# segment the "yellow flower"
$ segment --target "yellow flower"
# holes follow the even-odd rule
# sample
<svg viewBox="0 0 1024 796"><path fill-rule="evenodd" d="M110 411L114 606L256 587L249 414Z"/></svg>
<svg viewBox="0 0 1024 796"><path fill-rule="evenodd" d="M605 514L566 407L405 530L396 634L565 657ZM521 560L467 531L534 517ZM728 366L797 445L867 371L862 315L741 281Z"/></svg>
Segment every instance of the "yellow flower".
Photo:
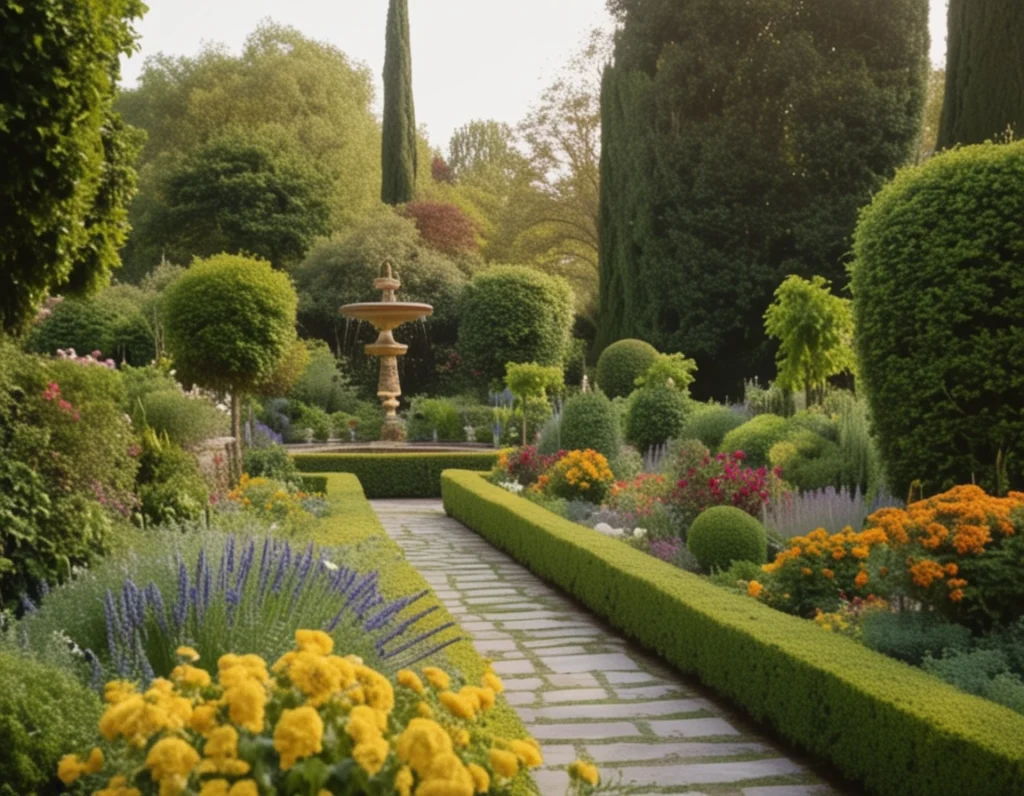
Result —
<svg viewBox="0 0 1024 796"><path fill-rule="evenodd" d="M463 728L458 728L452 735L454 744L460 748L465 748L470 745L471 739L469 732Z"/></svg>
<svg viewBox="0 0 1024 796"><path fill-rule="evenodd" d="M515 776L518 771L519 765L518 758L511 752L492 748L489 752L489 761L492 769L497 773L507 778L511 778Z"/></svg>
<svg viewBox="0 0 1024 796"><path fill-rule="evenodd" d="M231 785L224 779L215 779L204 782L199 792L199 796L258 796L259 792L255 781L251 779L244 780Z"/></svg>
<svg viewBox="0 0 1024 796"><path fill-rule="evenodd" d="M585 761L579 760L575 760L569 767L569 773L571 778L581 780L595 787L600 781L598 769L593 765Z"/></svg>
<svg viewBox="0 0 1024 796"><path fill-rule="evenodd" d="M274 732L273 741L274 749L279 752L281 769L287 771L301 758L322 752L323 722L318 712L310 706L304 706L296 709L284 709Z"/></svg>
<svg viewBox="0 0 1024 796"><path fill-rule="evenodd" d="M350 712L346 726L345 731L357 744L378 738L381 734L381 714L366 705L354 707ZM386 728L386 716L384 725Z"/></svg>
<svg viewBox="0 0 1024 796"><path fill-rule="evenodd" d="M149 752L146 758L146 766L150 769L153 779L163 783L164 780L179 781L186 781L189 775L198 763L200 759L199 754L184 740L174 737L168 737L158 741Z"/></svg>
<svg viewBox="0 0 1024 796"><path fill-rule="evenodd" d="M310 652L326 656L332 653L334 645L334 641L327 633L317 630L297 630L295 636L295 641L299 651Z"/></svg>
<svg viewBox="0 0 1024 796"><path fill-rule="evenodd" d="M450 684L450 678L447 673L440 669L435 667L425 667L423 673L430 684L435 688L439 690L443 690L449 688Z"/></svg>
<svg viewBox="0 0 1024 796"><path fill-rule="evenodd" d="M264 727L267 693L265 687L255 680L247 679L225 690L223 697L229 708L229 717L232 722L254 733L261 733Z"/></svg>
<svg viewBox="0 0 1024 796"><path fill-rule="evenodd" d="M460 718L467 719L472 719L475 715L475 710L472 701L465 696L448 691L444 691L439 694L439 700L451 713Z"/></svg>
<svg viewBox="0 0 1024 796"><path fill-rule="evenodd" d="M389 714L394 705L394 692L390 681L378 672L365 666L359 665L355 667L355 675L363 690L363 698L365 703L376 710Z"/></svg>
<svg viewBox="0 0 1024 796"><path fill-rule="evenodd" d="M472 796L475 791L475 783L473 777L459 758L453 752L447 752L435 756L423 777L423 781L416 791L416 796Z"/></svg>
<svg viewBox="0 0 1024 796"><path fill-rule="evenodd" d="M412 772L408 766L403 766L398 772L395 777L394 786L399 796L411 796L411 791L414 781Z"/></svg>
<svg viewBox="0 0 1024 796"><path fill-rule="evenodd" d="M288 668L288 676L294 686L305 695L312 706L319 707L325 704L336 692L340 691L342 684L340 671L321 654L303 650L297 655Z"/></svg>
<svg viewBox="0 0 1024 796"><path fill-rule="evenodd" d="M526 740L513 740L509 742L509 748L517 757L522 764L530 768L537 767L543 763L543 758L540 751L535 741L530 739Z"/></svg>
<svg viewBox="0 0 1024 796"><path fill-rule="evenodd" d="M419 694L423 693L424 689L423 683L415 673L409 670L400 670L397 675L397 682L402 686L410 689Z"/></svg>
<svg viewBox="0 0 1024 796"><path fill-rule="evenodd" d="M359 743L353 748L352 757L359 766L371 776L376 775L384 765L390 751L390 747L387 741L379 737Z"/></svg>
<svg viewBox="0 0 1024 796"><path fill-rule="evenodd" d="M133 683L126 681L110 681L104 687L104 701L112 705L116 704L124 700L137 693L137 689Z"/></svg>
<svg viewBox="0 0 1024 796"><path fill-rule="evenodd" d="M452 740L440 725L430 719L413 718L399 737L397 744L397 754L403 762L408 763L417 774L424 776L434 758L441 754L451 753L453 749Z"/></svg>
<svg viewBox="0 0 1024 796"><path fill-rule="evenodd" d="M196 662L200 659L200 655L194 648L187 646L181 646L176 649L175 655L192 663Z"/></svg>
<svg viewBox="0 0 1024 796"><path fill-rule="evenodd" d="M199 763L198 770L200 774L219 774L233 776L239 776L249 773L251 767L248 762L238 759L238 733L232 726L224 726L212 731L204 749L205 759Z"/></svg>
<svg viewBox="0 0 1024 796"><path fill-rule="evenodd" d="M433 710L429 704L425 702L420 702L417 706L417 713L420 717L427 718L432 718L434 714Z"/></svg>
<svg viewBox="0 0 1024 796"><path fill-rule="evenodd" d="M475 793L486 794L490 787L490 778L486 770L477 764L472 763L468 765L468 770L473 780Z"/></svg>
<svg viewBox="0 0 1024 796"><path fill-rule="evenodd" d="M93 796L141 796L141 792L135 788L127 787L127 777L119 775L110 779L106 788L101 789L95 792Z"/></svg>
<svg viewBox="0 0 1024 796"><path fill-rule="evenodd" d="M496 694L500 694L504 692L504 686L502 680L495 674L491 671L487 671L482 678L484 686L485 686L493 690Z"/></svg>
<svg viewBox="0 0 1024 796"><path fill-rule="evenodd" d="M199 688L204 688L210 686L212 682L209 673L204 670L188 665L179 665L172 670L170 676L172 680L180 686Z"/></svg>
<svg viewBox="0 0 1024 796"><path fill-rule="evenodd" d="M190 720L190 727L196 732L204 736L208 736L212 730L217 727L217 705L205 704L196 707L193 711Z"/></svg>
<svg viewBox="0 0 1024 796"><path fill-rule="evenodd" d="M74 754L63 756L58 765L58 778L66 785L70 785L83 775L97 773L102 769L104 761L103 753L98 747L94 747L86 761L82 761Z"/></svg>

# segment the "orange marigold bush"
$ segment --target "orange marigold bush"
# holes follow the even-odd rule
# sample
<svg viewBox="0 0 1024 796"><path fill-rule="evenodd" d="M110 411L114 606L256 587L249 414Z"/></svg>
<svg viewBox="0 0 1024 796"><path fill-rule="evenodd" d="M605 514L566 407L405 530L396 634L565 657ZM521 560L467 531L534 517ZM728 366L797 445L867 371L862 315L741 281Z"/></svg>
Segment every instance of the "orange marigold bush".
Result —
<svg viewBox="0 0 1024 796"><path fill-rule="evenodd" d="M547 473L538 480L539 489L566 500L583 500L596 504L602 504L615 480L607 460L601 453L589 449L582 451L576 450L568 453L554 464Z"/></svg>

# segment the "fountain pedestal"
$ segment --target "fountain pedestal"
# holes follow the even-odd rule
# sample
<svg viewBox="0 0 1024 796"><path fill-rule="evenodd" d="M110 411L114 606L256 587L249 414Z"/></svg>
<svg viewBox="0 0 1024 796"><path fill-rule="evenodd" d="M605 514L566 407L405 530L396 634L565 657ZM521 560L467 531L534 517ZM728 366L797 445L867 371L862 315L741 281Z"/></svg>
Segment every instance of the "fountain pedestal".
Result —
<svg viewBox="0 0 1024 796"><path fill-rule="evenodd" d="M395 295L402 283L393 275L390 262L384 262L380 277L375 282L375 288L382 291L382 300L378 302L347 305L341 308L341 313L348 318L369 321L379 332L379 337L375 342L365 346L366 354L380 359L380 372L377 395L381 402L384 414L381 437L382 441L399 442L405 439L405 430L397 414L401 392L398 368L398 357L405 355L409 346L397 342L393 336L393 331L405 323L428 317L433 314L433 307L425 304L398 302Z"/></svg>

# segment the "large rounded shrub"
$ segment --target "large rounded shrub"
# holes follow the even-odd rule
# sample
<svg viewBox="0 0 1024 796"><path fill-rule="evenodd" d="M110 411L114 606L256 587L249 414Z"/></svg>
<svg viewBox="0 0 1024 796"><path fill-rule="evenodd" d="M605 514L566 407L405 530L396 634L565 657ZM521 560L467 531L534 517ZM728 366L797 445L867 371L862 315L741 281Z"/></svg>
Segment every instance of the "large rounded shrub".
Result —
<svg viewBox="0 0 1024 796"><path fill-rule="evenodd" d="M608 346L600 355L597 366L597 381L602 390L611 398L627 396L634 391L637 378L642 377L658 357L658 351L650 344L638 339L625 339Z"/></svg>
<svg viewBox="0 0 1024 796"><path fill-rule="evenodd" d="M98 696L64 670L41 663L25 655L9 652L0 652L0 751L0 793L4 796L19 796L26 794L64 792L56 776L58 762L67 752L91 748L102 708Z"/></svg>
<svg viewBox="0 0 1024 796"><path fill-rule="evenodd" d="M487 380L504 379L507 363L535 362L540 365L563 366L570 352L574 300L571 288L564 279L548 276L532 268L514 266L496 266L476 275L465 289L460 304L460 319L458 333L458 349L468 368Z"/></svg>
<svg viewBox="0 0 1024 796"><path fill-rule="evenodd" d="M595 450L610 460L616 458L621 442L620 424L617 410L611 401L603 394L599 392L580 393L569 399L563 407L559 441L561 450Z"/></svg>
<svg viewBox="0 0 1024 796"><path fill-rule="evenodd" d="M864 210L855 236L852 278L860 376L868 397L874 428L891 487L897 494L905 493L913 481L921 480L925 493L933 493L951 485L973 482L992 490L1024 484L1024 417L1020 410L1024 384L1024 225L1024 141L1006 145L979 145L945 153L916 168L904 170Z"/></svg>
<svg viewBox="0 0 1024 796"><path fill-rule="evenodd" d="M688 417L679 435L680 439L693 439L698 440L711 450L717 450L727 434L744 423L743 417L727 407L715 404L709 405L699 405Z"/></svg>
<svg viewBox="0 0 1024 796"><path fill-rule="evenodd" d="M690 401L676 389L664 386L641 389L632 398L626 420L626 439L642 451L656 445L660 445L679 436L684 426Z"/></svg>
<svg viewBox="0 0 1024 796"><path fill-rule="evenodd" d="M767 553L767 540L764 528L760 522L745 512L732 506L716 506L703 511L692 523L687 533L687 547L705 571L728 569L736 561L747 561L756 564L765 564Z"/></svg>
<svg viewBox="0 0 1024 796"><path fill-rule="evenodd" d="M752 467L766 466L769 461L769 452L774 445L784 439L791 432L786 419L772 414L762 414L757 416L727 433L721 442L720 451L728 453L740 451L746 454L747 464Z"/></svg>

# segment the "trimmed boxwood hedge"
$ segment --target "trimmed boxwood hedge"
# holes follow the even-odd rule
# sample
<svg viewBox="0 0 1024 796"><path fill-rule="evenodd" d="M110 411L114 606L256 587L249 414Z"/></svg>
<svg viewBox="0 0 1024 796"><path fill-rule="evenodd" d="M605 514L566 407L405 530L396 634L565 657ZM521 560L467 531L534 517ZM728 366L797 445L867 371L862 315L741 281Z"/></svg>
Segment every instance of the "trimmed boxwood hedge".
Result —
<svg viewBox="0 0 1024 796"><path fill-rule="evenodd" d="M366 571L373 569L379 571L381 591L391 599L425 591L430 593L405 610L410 616L437 605L437 610L418 621L423 630L456 621L420 574L406 559L400 547L388 535L368 501L358 480L353 474L326 474L326 495L332 513L315 525L307 538L319 546L346 547L351 555L347 560ZM479 683L487 665L472 646L469 634L463 632L464 640L447 647L443 653L455 668L471 683ZM521 738L527 735L525 728L513 709L501 700L486 717L488 729L500 737ZM519 775L512 790L515 795L536 793L534 782L528 777Z"/></svg>
<svg viewBox="0 0 1024 796"><path fill-rule="evenodd" d="M301 454L293 456L298 470L304 474L323 473L351 473L357 476L368 499L420 498L436 498L441 496L441 472L452 468L481 471L490 471L497 462L497 451L481 451L462 453L401 453L361 454L351 453L329 454Z"/></svg>
<svg viewBox="0 0 1024 796"><path fill-rule="evenodd" d="M562 518L490 484L473 472L449 471L441 478L446 511L549 582L553 582L683 672L690 673L798 746L834 764L842 774L863 784L869 793L896 796L943 796L956 793L989 796L1024 794L1024 718L1004 707L958 691L920 670L888 658L840 635L824 632L813 623L781 613Z"/></svg>

